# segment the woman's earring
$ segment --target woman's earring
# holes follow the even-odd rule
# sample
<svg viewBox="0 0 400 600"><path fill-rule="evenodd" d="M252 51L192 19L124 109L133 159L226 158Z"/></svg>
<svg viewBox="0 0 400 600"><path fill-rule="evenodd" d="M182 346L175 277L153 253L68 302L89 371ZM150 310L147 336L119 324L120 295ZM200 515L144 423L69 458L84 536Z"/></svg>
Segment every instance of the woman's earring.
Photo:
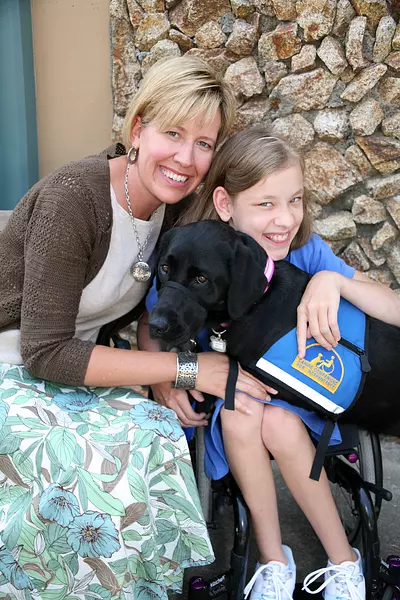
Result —
<svg viewBox="0 0 400 600"><path fill-rule="evenodd" d="M132 146L129 150L127 156L128 161L131 165L135 163L137 161L138 153L138 148L137 148L134 146Z"/></svg>

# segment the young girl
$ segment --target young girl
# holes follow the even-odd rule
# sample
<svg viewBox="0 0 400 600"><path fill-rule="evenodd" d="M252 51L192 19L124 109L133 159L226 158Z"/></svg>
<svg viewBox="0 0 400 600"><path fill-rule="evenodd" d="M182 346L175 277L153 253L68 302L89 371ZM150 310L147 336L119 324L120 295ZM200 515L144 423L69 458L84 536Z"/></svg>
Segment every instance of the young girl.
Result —
<svg viewBox="0 0 400 600"><path fill-rule="evenodd" d="M340 333L337 322L337 312L340 296L344 297L369 315L400 326L400 298L391 290L372 281L337 258L326 243L312 233L305 192L302 165L299 155L283 140L269 136L264 128L257 126L233 136L216 154L199 200L193 210L185 215L184 221L189 222L207 218L217 218L252 236L274 261L285 259L313 275L298 309L298 337L299 355L304 356L307 337L313 336L323 347L330 349L338 343ZM297 409L275 399L266 404L249 399L244 403L242 397L235 411L220 410L223 440L228 463L250 509L260 557L255 573L244 592L253 600L292 599L296 578L296 568L291 550L282 544L276 495L269 452L273 455L292 494L314 529L329 556L327 567L318 572L325 575L324 590L326 600L365 600L365 585L359 552L349 545L324 472L318 482L311 480L309 475L315 452L307 427L312 427L317 433L319 416L304 410L300 419ZM184 392L175 389L170 395L166 386L155 386L155 394L169 405L179 405L180 412L188 402ZM309 574L303 586L310 593L317 593L308 586L317 574Z"/></svg>

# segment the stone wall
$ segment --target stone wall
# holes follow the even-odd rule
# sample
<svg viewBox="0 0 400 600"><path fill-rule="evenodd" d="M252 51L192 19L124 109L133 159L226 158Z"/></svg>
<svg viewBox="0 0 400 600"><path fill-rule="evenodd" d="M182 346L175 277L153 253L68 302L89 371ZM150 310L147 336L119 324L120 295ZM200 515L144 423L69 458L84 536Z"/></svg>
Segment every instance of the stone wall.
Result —
<svg viewBox="0 0 400 600"><path fill-rule="evenodd" d="M400 282L400 29L395 6L382 0L111 0L112 80L114 99L114 137L119 137L126 108L144 73L159 58L170 55L194 54L209 62L233 84L239 105L237 129L262 121L270 124L274 131L287 137L304 155L307 186L311 201L315 229L345 261L373 278L398 289Z"/></svg>

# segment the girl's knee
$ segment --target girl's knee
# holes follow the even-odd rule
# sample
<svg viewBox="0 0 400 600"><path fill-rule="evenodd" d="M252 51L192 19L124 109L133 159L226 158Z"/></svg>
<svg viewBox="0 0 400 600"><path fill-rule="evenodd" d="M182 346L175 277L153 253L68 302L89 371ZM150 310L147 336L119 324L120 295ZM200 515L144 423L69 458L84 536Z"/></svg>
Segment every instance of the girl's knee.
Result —
<svg viewBox="0 0 400 600"><path fill-rule="evenodd" d="M262 411L258 410L255 410L253 415L245 415L237 411L233 411L222 409L220 414L223 434L224 438L229 435L229 439L234 441L239 444L243 443L248 445L250 441L257 439L261 440L262 416Z"/></svg>
<svg viewBox="0 0 400 600"><path fill-rule="evenodd" d="M262 424L262 437L264 444L272 454L283 450L288 451L291 449L297 449L299 444L308 435L305 427L299 416L292 412L280 407L274 406L267 406L265 409Z"/></svg>

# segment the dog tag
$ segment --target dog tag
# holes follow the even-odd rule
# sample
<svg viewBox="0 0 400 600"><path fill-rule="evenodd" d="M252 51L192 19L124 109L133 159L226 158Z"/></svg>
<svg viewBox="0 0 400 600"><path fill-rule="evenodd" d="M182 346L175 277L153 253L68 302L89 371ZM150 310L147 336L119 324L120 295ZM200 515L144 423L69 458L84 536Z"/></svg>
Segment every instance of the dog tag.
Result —
<svg viewBox="0 0 400 600"><path fill-rule="evenodd" d="M222 339L222 334L225 333L225 330L221 332L217 332L214 330L212 330L215 335L211 335L210 338L210 345L211 349L217 352L226 353L227 345L226 340Z"/></svg>

